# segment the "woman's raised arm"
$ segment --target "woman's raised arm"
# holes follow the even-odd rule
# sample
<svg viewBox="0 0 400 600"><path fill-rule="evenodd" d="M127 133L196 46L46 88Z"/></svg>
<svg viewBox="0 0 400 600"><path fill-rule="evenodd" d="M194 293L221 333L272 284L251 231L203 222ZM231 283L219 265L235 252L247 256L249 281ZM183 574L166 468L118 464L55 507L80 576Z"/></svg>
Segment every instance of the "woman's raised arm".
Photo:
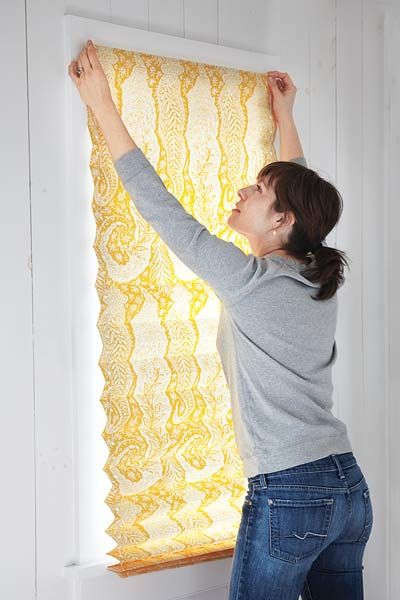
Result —
<svg viewBox="0 0 400 600"><path fill-rule="evenodd" d="M287 72L269 71L268 81L271 93L272 111L279 130L280 144L280 160L285 161L291 161L295 158L302 158L302 161L295 161L306 166L303 151L298 133L293 116L293 106L297 89Z"/></svg>
<svg viewBox="0 0 400 600"><path fill-rule="evenodd" d="M107 80L97 56L94 46L88 44L77 60L69 64L69 73L76 85L83 101L92 109L102 131L114 162L115 168L125 188L130 195L133 205L181 261L200 277L209 283L220 299L229 304L246 292L262 277L271 275L275 266L251 254L247 255L232 242L225 241L212 234L188 212L173 194L169 192L151 163L129 134L113 102ZM84 71L77 74L77 68Z"/></svg>
<svg viewBox="0 0 400 600"><path fill-rule="evenodd" d="M107 78L99 60L93 43L89 40L76 61L72 61L69 66L69 75L74 82L82 100L93 112L103 134L112 158L114 162L126 152L137 147L125 126L113 101Z"/></svg>

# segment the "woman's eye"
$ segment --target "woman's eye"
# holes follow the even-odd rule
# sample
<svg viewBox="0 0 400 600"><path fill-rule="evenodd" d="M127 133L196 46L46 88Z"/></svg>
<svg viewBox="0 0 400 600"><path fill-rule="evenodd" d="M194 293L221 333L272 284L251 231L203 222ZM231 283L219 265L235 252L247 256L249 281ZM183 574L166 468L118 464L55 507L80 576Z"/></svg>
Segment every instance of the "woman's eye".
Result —
<svg viewBox="0 0 400 600"><path fill-rule="evenodd" d="M260 186L260 185L257 184L257 188L259 192L260 191L261 193L262 190Z"/></svg>

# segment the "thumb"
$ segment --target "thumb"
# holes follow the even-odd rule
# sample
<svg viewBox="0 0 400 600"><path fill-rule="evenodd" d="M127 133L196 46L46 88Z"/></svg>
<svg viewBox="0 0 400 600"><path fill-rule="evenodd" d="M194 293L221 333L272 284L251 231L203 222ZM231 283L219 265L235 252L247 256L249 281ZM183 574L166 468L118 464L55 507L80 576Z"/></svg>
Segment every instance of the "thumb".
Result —
<svg viewBox="0 0 400 600"><path fill-rule="evenodd" d="M277 87L277 83L274 77L270 76L268 76L268 83L271 89L275 91Z"/></svg>

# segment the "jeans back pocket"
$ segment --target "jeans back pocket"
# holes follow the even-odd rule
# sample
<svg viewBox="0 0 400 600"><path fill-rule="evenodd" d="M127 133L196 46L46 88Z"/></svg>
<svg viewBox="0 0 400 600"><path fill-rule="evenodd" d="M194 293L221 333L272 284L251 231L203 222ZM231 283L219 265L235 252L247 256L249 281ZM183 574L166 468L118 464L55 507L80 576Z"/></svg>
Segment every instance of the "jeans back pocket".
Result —
<svg viewBox="0 0 400 600"><path fill-rule="evenodd" d="M318 553L324 543L329 532L333 507L333 498L298 500L268 498L270 527L270 555L289 562L297 562L314 554Z"/></svg>

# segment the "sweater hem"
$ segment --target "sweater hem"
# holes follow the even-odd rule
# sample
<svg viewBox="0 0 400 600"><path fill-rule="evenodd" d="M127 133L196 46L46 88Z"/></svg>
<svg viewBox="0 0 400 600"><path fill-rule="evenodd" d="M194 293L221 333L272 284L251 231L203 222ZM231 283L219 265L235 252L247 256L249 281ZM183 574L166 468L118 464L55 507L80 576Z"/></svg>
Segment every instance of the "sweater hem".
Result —
<svg viewBox="0 0 400 600"><path fill-rule="evenodd" d="M341 435L323 436L319 438L307 438L293 445L287 446L283 446L281 450L271 454L265 453L265 457L257 453L252 456L246 457L242 457L244 477L248 478L262 473L266 474L287 469L323 458L332 454L338 454L348 452L354 452L346 432Z"/></svg>

